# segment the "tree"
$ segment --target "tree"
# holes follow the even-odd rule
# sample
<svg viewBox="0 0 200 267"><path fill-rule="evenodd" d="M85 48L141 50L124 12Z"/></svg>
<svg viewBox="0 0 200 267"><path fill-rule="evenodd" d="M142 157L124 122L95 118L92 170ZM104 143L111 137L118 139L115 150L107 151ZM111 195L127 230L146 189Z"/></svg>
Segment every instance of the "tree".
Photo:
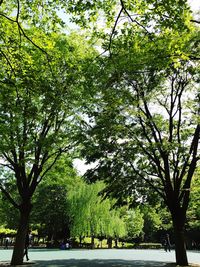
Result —
<svg viewBox="0 0 200 267"><path fill-rule="evenodd" d="M141 208L143 216L144 222L143 233L144 231L144 237L145 241L153 241L153 240L155 237L155 233L163 227L162 219L161 215L158 211L158 210L160 207L160 205L157 205L157 207L152 207L149 205L145 205L145 206Z"/></svg>
<svg viewBox="0 0 200 267"><path fill-rule="evenodd" d="M189 208L190 215L188 219L189 219L189 225L190 223L192 227L193 223L195 227L196 224L196 227L200 227L199 220L200 212L200 208L199 201L200 195L199 193L200 187L199 183L200 185L199 177L200 173L199 168L198 168L195 176L192 182L191 189L191 199L190 203Z"/></svg>
<svg viewBox="0 0 200 267"><path fill-rule="evenodd" d="M70 238L69 225L69 211L68 195L70 190L74 190L79 180L74 169L73 168L71 159L66 157L62 156L56 163L51 170L47 175L45 181L42 181L38 187L33 200L33 208L31 216L31 222L33 225L39 226L43 233L48 236L48 241L52 243L62 238Z"/></svg>
<svg viewBox="0 0 200 267"><path fill-rule="evenodd" d="M53 243L54 241L67 236L68 232L68 220L69 222L67 211L67 193L65 187L61 185L57 184L43 184L39 189L36 195L36 201L34 204L34 209L32 213L34 217L34 223L40 225L47 236L47 241Z"/></svg>
<svg viewBox="0 0 200 267"><path fill-rule="evenodd" d="M73 145L69 142L73 129L73 119L81 92L81 88L77 86L80 76L81 65L90 53L88 48L89 54L82 50L84 44L82 38L75 40L75 35L70 38L53 33L46 36L40 31L28 29L30 34L35 40L39 40L41 46L48 50L48 56L42 52L24 38L21 37L20 47L18 42L17 27L13 27L6 21L3 25L5 30L3 42L1 42L1 51L5 51L6 57L1 57L1 64L2 66L0 74L1 86L0 109L0 134L1 138L0 153L3 160L2 164L3 168L8 168L13 172L18 199L14 199L8 190L6 183L6 177L2 177L0 187L2 191L13 205L20 211L20 220L14 249L11 264L22 264L23 260L23 253L25 238L28 228L29 217L32 207L31 199L38 185L52 167L62 153L72 151ZM79 45L81 42L83 45L80 49Z"/></svg>
<svg viewBox="0 0 200 267"><path fill-rule="evenodd" d="M138 237L142 234L144 225L144 220L143 215L139 209L140 208L137 208L133 209L127 210L126 214L124 216L124 220L126 225L127 233L127 238L129 239L133 239Z"/></svg>
<svg viewBox="0 0 200 267"><path fill-rule="evenodd" d="M147 38L138 32L137 36L124 35L119 37L118 42L113 43L113 52L111 60L103 60L104 76L101 81L95 83L95 86L101 90L97 95L93 108L87 112L91 123L85 123L82 130L82 136L85 147L83 154L89 162L98 161L97 168L87 172L90 179L101 178L107 183L107 194L122 200L128 196L133 200L140 201L139 193L146 194L147 185L153 188L165 203L171 213L175 237L176 251L176 262L180 265L188 265L184 237L184 229L187 210L189 203L191 181L196 169L199 158L199 148L198 150L200 128L199 121L199 95L198 88L192 84L198 84L198 64L190 62L188 57L178 56L180 51L189 53L193 48L193 33L190 35L184 34L184 43L174 31L166 35L159 34L156 47L148 43ZM172 36L177 36L176 42L171 41ZM177 43L181 45L178 53L177 49ZM170 51L171 55L168 59L167 55ZM163 46L165 39L165 48ZM119 192L118 188L122 188Z"/></svg>
<svg viewBox="0 0 200 267"><path fill-rule="evenodd" d="M119 211L115 210L111 210L111 204L108 199L103 201L98 195L103 188L103 184L98 182L99 183L89 185L82 182L79 185L78 189L76 188L70 193L69 198L71 224L71 228L70 228L72 236L75 237L80 236L80 242L83 236L91 236L91 243L94 247L94 237L102 236L111 237L119 237L125 235L125 226L123 221L120 217Z"/></svg>
<svg viewBox="0 0 200 267"><path fill-rule="evenodd" d="M200 225L200 206L199 201L200 195L199 191L200 189L199 182L200 184L199 177L199 167L194 178L192 182L191 189L191 199L188 210L188 214L186 228L190 239L190 243L189 245L194 248L197 248L197 244L199 243L200 237L199 233Z"/></svg>
<svg viewBox="0 0 200 267"><path fill-rule="evenodd" d="M152 44L156 45L156 37L158 33L167 30L171 31L172 30L179 32L180 36L190 28L190 22L200 23L198 21L193 19L189 4L187 0L176 2L172 0L167 1L163 0L158 1L146 0L139 1L117 0L112 1L108 0L100 0L80 2L79 0L70 0L65 8L72 15L72 21L73 21L82 27L91 29L93 36L100 41L104 52L108 52L112 57L113 49L113 40L119 37L120 33L124 33L129 32L130 36L132 33L131 28L136 26L142 30L143 30L145 36L148 36L149 40Z"/></svg>

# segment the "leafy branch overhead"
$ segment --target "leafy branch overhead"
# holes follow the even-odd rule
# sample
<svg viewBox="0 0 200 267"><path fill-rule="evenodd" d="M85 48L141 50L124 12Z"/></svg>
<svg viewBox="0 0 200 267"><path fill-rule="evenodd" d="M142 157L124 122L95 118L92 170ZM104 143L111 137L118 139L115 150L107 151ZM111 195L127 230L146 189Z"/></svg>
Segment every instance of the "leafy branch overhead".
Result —
<svg viewBox="0 0 200 267"><path fill-rule="evenodd" d="M171 0L167 1L164 0L156 1L149 0L145 1L130 1L126 0L104 1L100 0L96 1L87 1L83 2L78 0L76 1L68 1L68 5L67 10L75 16L71 19L80 25L84 28L87 27L92 28L93 33L98 37L102 37L106 41L105 50L109 50L111 52L112 41L116 36L120 35L129 30L134 29L130 34L137 34L138 30L141 31L149 37L149 41L154 41L154 37L159 33L168 30L176 31L180 33L187 32L191 27L190 23L193 18L188 1L182 1L176 2Z"/></svg>
<svg viewBox="0 0 200 267"><path fill-rule="evenodd" d="M47 32L53 32L58 31L67 26L61 17L69 17L69 21L74 22L84 28L92 28L92 31L96 38L106 41L103 48L111 52L112 40L120 34L130 30L132 34L136 34L139 30L143 30L144 34L149 37L149 41L154 42L154 37L159 33L168 30L174 30L180 33L189 31L191 27L191 21L199 24L199 21L193 18L191 10L187 0L182 0L177 3L172 0L162 0L158 1L146 0L141 1L117 0L112 1L108 0L87 1L71 0L67 1L59 0L55 1L49 0L47 1L37 0L33 3L26 0L12 0L8 3L3 0L0 4L0 16L3 21L7 20L12 24L16 24L18 28L19 38L25 37L35 46L44 52L47 51L31 38L28 32L28 24L33 27L42 29ZM59 15L61 11L62 16Z"/></svg>

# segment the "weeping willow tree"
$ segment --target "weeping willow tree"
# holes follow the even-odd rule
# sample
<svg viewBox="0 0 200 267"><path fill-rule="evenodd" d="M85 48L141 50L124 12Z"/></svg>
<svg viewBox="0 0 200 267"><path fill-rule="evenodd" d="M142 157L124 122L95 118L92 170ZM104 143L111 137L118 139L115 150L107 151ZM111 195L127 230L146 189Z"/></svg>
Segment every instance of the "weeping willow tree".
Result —
<svg viewBox="0 0 200 267"><path fill-rule="evenodd" d="M89 185L81 182L77 188L69 193L69 200L71 223L71 235L75 237L79 237L81 242L82 237L85 236L91 237L91 243L94 247L94 237L100 236L109 237L116 237L124 236L126 232L125 227L125 223L120 217L119 210L114 209L110 210L112 205L109 199L103 200L98 194L104 187L103 183L99 182Z"/></svg>

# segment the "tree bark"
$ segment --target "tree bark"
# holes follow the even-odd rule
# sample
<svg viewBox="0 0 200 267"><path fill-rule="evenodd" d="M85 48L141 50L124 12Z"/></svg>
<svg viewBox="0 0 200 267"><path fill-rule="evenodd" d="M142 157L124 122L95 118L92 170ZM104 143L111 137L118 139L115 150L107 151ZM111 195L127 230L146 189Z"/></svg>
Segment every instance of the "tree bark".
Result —
<svg viewBox="0 0 200 267"><path fill-rule="evenodd" d="M188 262L186 248L184 232L185 218L182 214L182 216L176 216L181 213L179 213L177 212L175 216L172 216L174 230L175 240L175 250L176 260L176 264L182 266L188 266Z"/></svg>
<svg viewBox="0 0 200 267"><path fill-rule="evenodd" d="M115 239L115 248L118 248L118 240L116 236Z"/></svg>
<svg viewBox="0 0 200 267"><path fill-rule="evenodd" d="M20 208L20 216L19 225L17 231L15 243L13 252L12 256L11 265L22 265L23 263L24 252L26 236L28 232L29 224L29 220L31 209L31 204L29 203L23 203Z"/></svg>
<svg viewBox="0 0 200 267"><path fill-rule="evenodd" d="M108 248L111 249L112 247L112 239L113 238L109 237L107 239Z"/></svg>
<svg viewBox="0 0 200 267"><path fill-rule="evenodd" d="M82 236L79 236L79 244L81 248L82 245Z"/></svg>
<svg viewBox="0 0 200 267"><path fill-rule="evenodd" d="M94 249L95 248L94 237L92 234L91 239L91 249Z"/></svg>

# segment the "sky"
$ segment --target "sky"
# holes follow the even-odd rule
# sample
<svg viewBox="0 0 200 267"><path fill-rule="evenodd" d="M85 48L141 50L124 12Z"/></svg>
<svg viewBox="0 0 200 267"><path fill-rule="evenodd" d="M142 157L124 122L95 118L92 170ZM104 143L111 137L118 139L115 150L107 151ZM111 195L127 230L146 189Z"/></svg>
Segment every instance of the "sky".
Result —
<svg viewBox="0 0 200 267"><path fill-rule="evenodd" d="M78 174L82 175L90 168L94 168L96 164L92 164L86 165L84 160L76 159L73 161L74 168L78 171Z"/></svg>
<svg viewBox="0 0 200 267"><path fill-rule="evenodd" d="M190 4L193 11L199 10L200 8L200 0L188 0L189 4Z"/></svg>

